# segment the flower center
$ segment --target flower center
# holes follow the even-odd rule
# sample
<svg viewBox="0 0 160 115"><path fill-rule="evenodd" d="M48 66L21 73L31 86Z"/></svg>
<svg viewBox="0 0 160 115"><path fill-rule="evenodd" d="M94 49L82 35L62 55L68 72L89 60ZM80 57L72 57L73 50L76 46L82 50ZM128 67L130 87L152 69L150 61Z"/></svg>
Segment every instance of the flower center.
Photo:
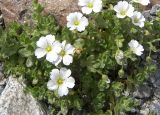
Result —
<svg viewBox="0 0 160 115"><path fill-rule="evenodd" d="M65 55L65 51L63 50L62 50L59 55L63 57Z"/></svg>
<svg viewBox="0 0 160 115"><path fill-rule="evenodd" d="M88 3L87 6L89 8L93 8L93 3Z"/></svg>
<svg viewBox="0 0 160 115"><path fill-rule="evenodd" d="M52 48L51 46L47 46L46 49L47 52L49 52L53 49Z"/></svg>
<svg viewBox="0 0 160 115"><path fill-rule="evenodd" d="M132 48L134 47L130 48L132 52L135 52L136 50L136 48Z"/></svg>
<svg viewBox="0 0 160 115"><path fill-rule="evenodd" d="M64 81L60 76L57 80L57 84L60 85L61 85L65 82Z"/></svg>
<svg viewBox="0 0 160 115"><path fill-rule="evenodd" d="M75 26L77 26L81 23L77 20L75 20L74 23Z"/></svg>
<svg viewBox="0 0 160 115"><path fill-rule="evenodd" d="M134 2L140 2L140 0L134 0Z"/></svg>
<svg viewBox="0 0 160 115"><path fill-rule="evenodd" d="M138 23L139 21L139 20L136 16L134 19L134 23Z"/></svg>
<svg viewBox="0 0 160 115"><path fill-rule="evenodd" d="M123 8L120 12L121 15L124 16L126 15L126 12Z"/></svg>

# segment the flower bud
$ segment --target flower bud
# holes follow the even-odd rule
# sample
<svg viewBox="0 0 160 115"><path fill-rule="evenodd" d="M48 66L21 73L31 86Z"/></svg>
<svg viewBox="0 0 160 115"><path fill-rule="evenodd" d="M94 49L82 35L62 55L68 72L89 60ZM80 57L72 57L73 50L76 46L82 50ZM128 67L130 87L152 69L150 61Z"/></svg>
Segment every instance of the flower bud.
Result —
<svg viewBox="0 0 160 115"><path fill-rule="evenodd" d="M118 72L118 74L120 78L124 77L124 73L125 74L123 69L120 69Z"/></svg>

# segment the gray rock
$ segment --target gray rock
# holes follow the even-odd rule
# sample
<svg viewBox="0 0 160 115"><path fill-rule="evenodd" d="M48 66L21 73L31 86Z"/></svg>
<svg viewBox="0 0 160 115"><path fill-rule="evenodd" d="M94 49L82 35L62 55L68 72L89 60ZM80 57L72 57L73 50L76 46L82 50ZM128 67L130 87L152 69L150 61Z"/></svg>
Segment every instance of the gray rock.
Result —
<svg viewBox="0 0 160 115"><path fill-rule="evenodd" d="M156 15L159 10L160 12L160 5L158 4L157 4L153 6L151 10L144 11L143 13L142 13L146 20L150 21L154 19L155 17L156 19Z"/></svg>
<svg viewBox="0 0 160 115"><path fill-rule="evenodd" d="M1 79L0 82L0 96L5 87L6 83L6 79L4 78L5 79Z"/></svg>
<svg viewBox="0 0 160 115"><path fill-rule="evenodd" d="M154 95L158 98L160 99L160 89L158 88L154 91Z"/></svg>
<svg viewBox="0 0 160 115"><path fill-rule="evenodd" d="M0 27L4 28L5 26L4 22L3 15L0 9Z"/></svg>
<svg viewBox="0 0 160 115"><path fill-rule="evenodd" d="M145 98L149 98L151 95L152 91L150 87L146 85L143 85L139 86L135 92L134 91L133 96L137 98L142 98L140 99Z"/></svg>
<svg viewBox="0 0 160 115"><path fill-rule="evenodd" d="M154 107L154 111L158 114L156 115L160 115L160 102L158 102L158 99L156 102L155 100ZM159 100L159 101L160 101L160 100Z"/></svg>
<svg viewBox="0 0 160 115"><path fill-rule="evenodd" d="M159 88L160 88L160 79L158 79L153 85L154 87Z"/></svg>
<svg viewBox="0 0 160 115"><path fill-rule="evenodd" d="M156 15L159 10L160 12L160 4L155 4L157 5L154 5L150 11L151 16L152 15Z"/></svg>
<svg viewBox="0 0 160 115"><path fill-rule="evenodd" d="M160 85L160 84L158 84L160 81L159 82L160 78L160 69L156 69L158 70L156 72L149 75L148 82L153 84L154 87L159 87ZM156 82L157 82L157 83L156 84Z"/></svg>
<svg viewBox="0 0 160 115"><path fill-rule="evenodd" d="M0 96L3 90L4 90L5 86L0 86Z"/></svg>
<svg viewBox="0 0 160 115"><path fill-rule="evenodd" d="M2 92L0 96L0 115L47 115L46 113L41 106L39 102L37 102L35 98L33 98L31 94L28 94L24 93L24 89L25 85L21 82L17 80L17 79L10 76L6 85L6 86Z"/></svg>
<svg viewBox="0 0 160 115"><path fill-rule="evenodd" d="M155 74L153 73L154 74L150 74L148 80L149 83L154 84L152 83L156 82Z"/></svg>
<svg viewBox="0 0 160 115"><path fill-rule="evenodd" d="M140 110L140 115L149 115L149 109L148 108L144 108L146 109Z"/></svg>
<svg viewBox="0 0 160 115"><path fill-rule="evenodd" d="M160 69L157 69L156 74L155 72L155 77L156 79L160 79Z"/></svg>
<svg viewBox="0 0 160 115"><path fill-rule="evenodd" d="M160 115L160 100L158 98L154 97L149 101L148 101L142 105L142 109L140 110L145 110L146 108L150 110L149 112L153 112L157 115Z"/></svg>
<svg viewBox="0 0 160 115"><path fill-rule="evenodd" d="M0 80L0 86L5 86L6 84L7 79L5 78L4 78Z"/></svg>
<svg viewBox="0 0 160 115"><path fill-rule="evenodd" d="M6 78L4 78L4 76L2 72L0 72L0 95L5 87L6 83Z"/></svg>
<svg viewBox="0 0 160 115"><path fill-rule="evenodd" d="M148 11L145 11L142 13L146 20L150 21L154 19L155 17L150 14L150 10L146 10Z"/></svg>
<svg viewBox="0 0 160 115"><path fill-rule="evenodd" d="M4 79L4 75L1 71L0 74L0 81Z"/></svg>

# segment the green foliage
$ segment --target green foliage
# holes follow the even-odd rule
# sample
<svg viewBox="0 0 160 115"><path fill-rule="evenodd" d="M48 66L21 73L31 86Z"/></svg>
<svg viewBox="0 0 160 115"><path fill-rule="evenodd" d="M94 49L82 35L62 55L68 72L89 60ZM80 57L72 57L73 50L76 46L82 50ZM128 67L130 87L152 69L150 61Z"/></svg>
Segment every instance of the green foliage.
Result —
<svg viewBox="0 0 160 115"><path fill-rule="evenodd" d="M23 77L27 86L26 91L30 92L39 100L45 100L48 104L52 106L50 113L55 115L60 109L64 115L67 113L69 109L75 109L80 110L85 109L89 115L119 115L122 113L127 112L139 105L132 97L121 95L124 91L128 90L132 91L134 87L143 82L148 76L148 74L154 71L157 67L152 63L151 54L158 51L155 43L160 40L160 36L159 32L160 28L160 19L158 18L151 23L148 21L143 29L134 26L128 18L122 19L117 18L110 4L115 4L116 0L104 0L104 10L100 13L88 15L89 25L85 31L81 33L77 32L73 32L64 27L57 26L55 19L51 15L43 16L41 15L42 7L34 1L33 6L34 10L31 23L22 25L15 22L10 24L5 30L0 29L0 60L5 63L5 74L8 75L12 74L18 77ZM76 54L74 57L74 61L70 68L72 71L72 75L76 81L76 86L69 92L68 96L58 97L56 93L48 90L46 85L49 79L50 70L56 67L43 59L37 60L34 54L36 46L36 41L42 36L48 35L46 34L51 34L55 35L58 41L66 40L71 43L76 47ZM143 59L132 54L129 50L128 43L131 39L137 39L145 48L145 54ZM125 52L125 57L122 65L118 65L115 59L116 52L121 49ZM144 61L146 66L140 66Z"/></svg>

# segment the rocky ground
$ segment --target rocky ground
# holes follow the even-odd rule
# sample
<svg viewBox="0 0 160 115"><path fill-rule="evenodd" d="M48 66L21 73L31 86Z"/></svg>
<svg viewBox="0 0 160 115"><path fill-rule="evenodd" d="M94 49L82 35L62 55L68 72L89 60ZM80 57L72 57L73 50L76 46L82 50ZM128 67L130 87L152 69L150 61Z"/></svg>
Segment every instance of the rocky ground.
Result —
<svg viewBox="0 0 160 115"><path fill-rule="evenodd" d="M5 78L3 74L3 65L4 64L0 63L0 115L47 115L47 111L48 111L45 106L33 98L31 94L26 94L22 91L25 87L22 80L18 80L12 77ZM160 115L160 66L156 61L154 62L157 63L158 69L155 73L150 75L148 80L145 82L135 90L136 91L130 94L134 95L132 96L141 102L141 107L138 109L133 109L132 112L133 115L149 115L149 112L153 111L157 113L157 115ZM4 21L0 11L0 25L4 26L4 22L7 24L8 23L14 20L15 21L19 21L17 22L23 23L29 20L30 18L30 13L32 12L31 7L31 1L33 0L0 0L0 8L1 8L4 19ZM38 0L41 4L45 6L45 12L52 15L56 16L57 21L58 20L59 24L64 25L66 22L65 18L68 14L69 12L78 11L79 9L77 5L77 0ZM156 5L150 10L146 11L143 13L146 19L151 20L155 18L156 17L155 12L160 9L160 5ZM70 114L75 115L85 115L85 112L72 111ZM159 3L160 1L154 0L152 4ZM155 60L160 56L158 54L154 56ZM15 9L15 6L19 8Z"/></svg>
<svg viewBox="0 0 160 115"><path fill-rule="evenodd" d="M2 12L4 17L5 23L7 23L15 21L22 23L25 23L30 20L31 16L30 17L32 10L32 0L0 0L0 8ZM66 16L71 12L78 11L79 9L78 5L77 4L78 0L38 0L39 3L45 7L44 12L44 14L50 14L55 16L57 20L60 25L64 25L66 22Z"/></svg>
<svg viewBox="0 0 160 115"><path fill-rule="evenodd" d="M151 74L150 75L147 81L142 84L142 85L137 88L135 92L133 92L133 97L134 97L141 102L141 108L138 110L133 110L136 114L147 115L149 115L149 113L154 112L158 115L160 115L160 64L155 60L159 60L159 58L160 52L158 52L154 55L152 55L152 57L155 61L154 62L157 66L158 69L157 70L155 73ZM159 11L160 11L160 4L157 4L153 6L151 10L144 11L143 14L147 20L151 21L152 20L155 18L156 18L156 12Z"/></svg>
<svg viewBox="0 0 160 115"><path fill-rule="evenodd" d="M155 73L150 75L149 79L147 81L137 88L137 90L133 93L133 97L134 97L138 100L139 100L141 104L141 108L136 110L133 110L133 113L140 113L142 115L149 115L149 113L154 112L158 114L156 115L160 115L160 67Z"/></svg>

